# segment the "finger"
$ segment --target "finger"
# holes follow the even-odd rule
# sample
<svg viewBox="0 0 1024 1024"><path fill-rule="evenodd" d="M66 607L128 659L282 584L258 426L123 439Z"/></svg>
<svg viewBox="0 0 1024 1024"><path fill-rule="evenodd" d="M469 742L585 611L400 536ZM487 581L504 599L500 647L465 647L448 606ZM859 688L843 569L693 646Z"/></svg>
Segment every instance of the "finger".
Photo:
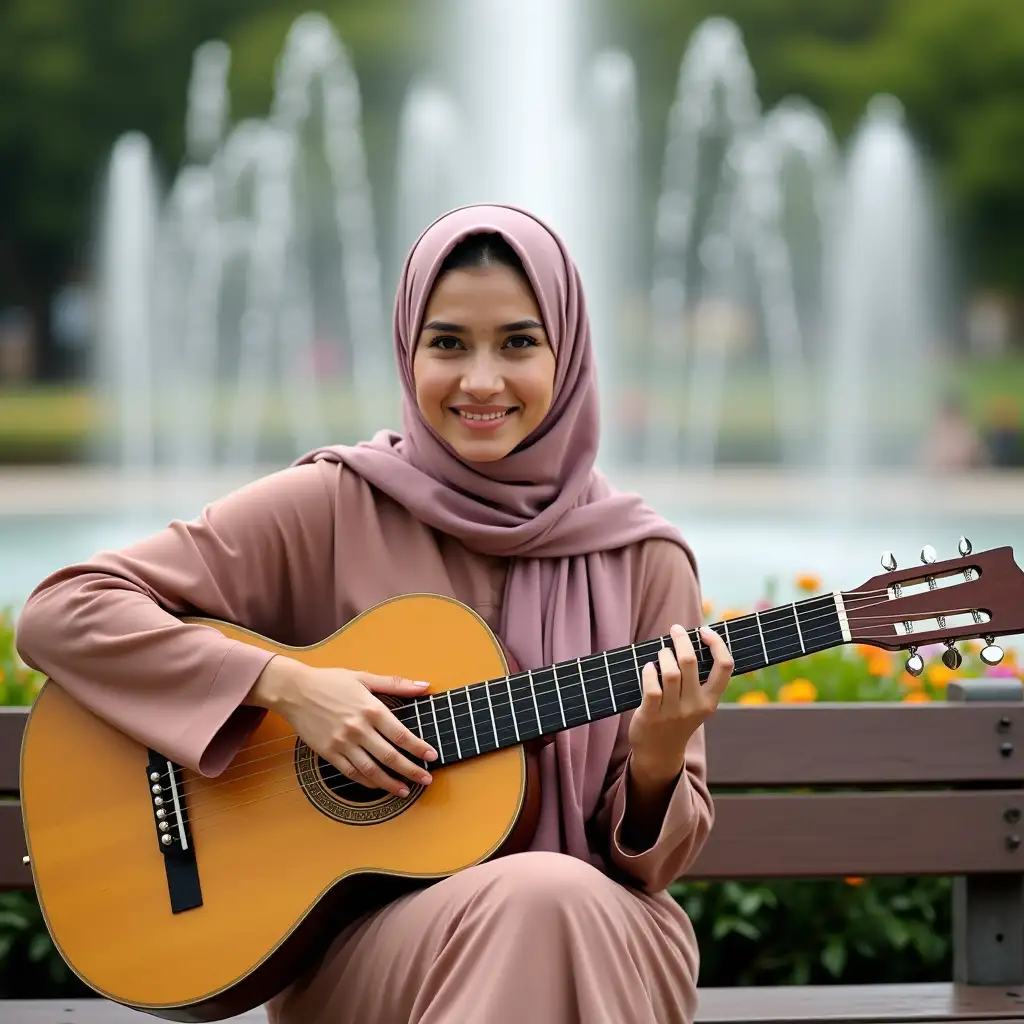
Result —
<svg viewBox="0 0 1024 1024"><path fill-rule="evenodd" d="M348 758L343 755L337 755L329 760L339 772L352 782L370 788L374 788L372 781L364 777L352 763Z"/></svg>
<svg viewBox="0 0 1024 1024"><path fill-rule="evenodd" d="M712 655L713 665L705 689L708 694L716 703L724 694L732 675L735 665L733 656L723 638L715 631L707 627L702 627L700 632Z"/></svg>
<svg viewBox="0 0 1024 1024"><path fill-rule="evenodd" d="M437 759L437 752L424 740L409 729L384 704L379 703L376 713L370 717L377 731L398 748L404 749L420 760L432 761Z"/></svg>
<svg viewBox="0 0 1024 1024"><path fill-rule="evenodd" d="M655 714L660 710L662 701L662 689L658 679L658 674L654 662L647 662L641 671L642 699L641 708L646 712Z"/></svg>
<svg viewBox="0 0 1024 1024"><path fill-rule="evenodd" d="M356 672L357 677L370 691L401 696L411 696L421 694L427 691L429 683L421 681L413 681L397 675L386 676L363 672Z"/></svg>
<svg viewBox="0 0 1024 1024"><path fill-rule="evenodd" d="M381 789L402 796L407 796L409 791L405 781L392 777L377 764L363 747L354 745L346 749L345 756L360 775L370 781L362 783L372 788Z"/></svg>
<svg viewBox="0 0 1024 1024"><path fill-rule="evenodd" d="M364 737L363 746L388 772L404 776L411 781L423 785L429 785L431 778L422 766L414 763L404 756L386 739L377 732L373 732Z"/></svg>
<svg viewBox="0 0 1024 1024"><path fill-rule="evenodd" d="M696 652L687 629L676 623L670 630L677 659L682 678L682 692L700 686L699 665Z"/></svg>
<svg viewBox="0 0 1024 1024"><path fill-rule="evenodd" d="M660 669L662 694L662 707L666 710L672 710L678 707L680 699L682 681L680 667L672 647L663 647L658 653L658 664Z"/></svg>

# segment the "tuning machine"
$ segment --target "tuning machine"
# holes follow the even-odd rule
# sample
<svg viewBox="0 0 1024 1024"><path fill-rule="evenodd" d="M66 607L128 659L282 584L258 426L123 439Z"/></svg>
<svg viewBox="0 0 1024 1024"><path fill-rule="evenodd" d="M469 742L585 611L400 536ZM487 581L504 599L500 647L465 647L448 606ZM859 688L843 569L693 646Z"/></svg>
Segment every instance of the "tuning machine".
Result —
<svg viewBox="0 0 1024 1024"><path fill-rule="evenodd" d="M906 671L912 676L916 677L920 676L924 669L924 660L918 652L917 646L910 647L910 657L908 657L905 667Z"/></svg>
<svg viewBox="0 0 1024 1024"><path fill-rule="evenodd" d="M895 571L897 567L897 562L894 554L890 551L884 551L881 557L881 566L887 571Z"/></svg>
<svg viewBox="0 0 1024 1024"><path fill-rule="evenodd" d="M1004 650L995 644L993 635L984 637L986 645L980 653L981 660L987 665L992 666L996 665L1000 663L1004 655Z"/></svg>
<svg viewBox="0 0 1024 1024"><path fill-rule="evenodd" d="M944 665L951 670L956 670L962 665L962 656L959 650L955 646L954 642L950 641L946 645L946 649L942 654L942 660Z"/></svg>
<svg viewBox="0 0 1024 1024"><path fill-rule="evenodd" d="M920 555L921 562L925 564L933 564L937 559L937 553L935 549L932 545L925 545L922 549Z"/></svg>

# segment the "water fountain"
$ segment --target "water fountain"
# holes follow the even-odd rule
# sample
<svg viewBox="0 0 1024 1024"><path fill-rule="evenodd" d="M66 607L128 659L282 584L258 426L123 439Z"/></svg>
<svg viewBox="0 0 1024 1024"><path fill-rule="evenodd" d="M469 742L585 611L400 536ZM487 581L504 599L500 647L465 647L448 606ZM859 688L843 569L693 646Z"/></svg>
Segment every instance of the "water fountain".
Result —
<svg viewBox="0 0 1024 1024"><path fill-rule="evenodd" d="M227 130L229 53L223 44L206 44L196 52L186 121L188 160L173 181L150 233L153 255L147 260L136 259L141 240L109 247L98 289L103 323L146 316L147 330L135 330L129 354L119 355L123 332L100 330L101 362L119 367L113 404L119 409L120 464L133 467L174 466L186 473L219 465L253 467L268 460L281 461L338 433L354 439L395 416L395 391L381 285L381 269L361 127L360 91L348 55L326 17L309 13L293 23L279 61L271 114L263 121L245 121ZM124 220L134 221L140 201L124 182L132 141L123 139L114 150L104 236L113 238ZM344 417L326 415L327 402Z"/></svg>

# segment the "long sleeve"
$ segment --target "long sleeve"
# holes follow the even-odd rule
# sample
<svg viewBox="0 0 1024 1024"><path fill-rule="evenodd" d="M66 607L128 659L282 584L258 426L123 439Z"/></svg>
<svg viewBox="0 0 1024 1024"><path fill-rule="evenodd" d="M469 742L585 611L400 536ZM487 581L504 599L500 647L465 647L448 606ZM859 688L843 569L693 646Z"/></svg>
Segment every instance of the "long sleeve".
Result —
<svg viewBox="0 0 1024 1024"><path fill-rule="evenodd" d="M191 769L212 776L223 770L264 712L241 703L273 654L228 638L206 625L181 622L180 616L197 615L222 620L289 643L313 642L301 635L299 597L305 607L324 606L331 598L334 540L332 499L321 466L303 466L264 477L212 504L193 522L176 521L155 535L118 551L101 552L87 562L57 571L35 587L18 619L16 641L21 656L111 725Z"/></svg>
<svg viewBox="0 0 1024 1024"><path fill-rule="evenodd" d="M623 843L621 832L627 804L629 749L628 734L631 712L622 716L604 791L595 816L596 833L607 844L606 853L613 865L646 891L657 892L682 876L699 854L713 825L714 809L706 780L705 737L702 725L687 745L685 767L670 797L655 843L644 851L634 851ZM639 613L634 641L639 642L667 634L674 622L691 629L702 622L700 591L694 568L683 550L671 542L658 540L644 544L633 598L639 601Z"/></svg>

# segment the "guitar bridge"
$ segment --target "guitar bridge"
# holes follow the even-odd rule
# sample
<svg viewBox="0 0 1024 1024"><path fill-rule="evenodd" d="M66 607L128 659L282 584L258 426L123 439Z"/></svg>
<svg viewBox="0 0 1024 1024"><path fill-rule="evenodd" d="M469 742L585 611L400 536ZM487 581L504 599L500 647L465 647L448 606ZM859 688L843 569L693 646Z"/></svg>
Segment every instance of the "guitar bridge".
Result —
<svg viewBox="0 0 1024 1024"><path fill-rule="evenodd" d="M159 848L163 857L172 913L178 913L200 907L203 903L195 851L189 826L187 805L182 785L182 768L149 748L149 759L147 765L147 780L153 804L155 829Z"/></svg>

